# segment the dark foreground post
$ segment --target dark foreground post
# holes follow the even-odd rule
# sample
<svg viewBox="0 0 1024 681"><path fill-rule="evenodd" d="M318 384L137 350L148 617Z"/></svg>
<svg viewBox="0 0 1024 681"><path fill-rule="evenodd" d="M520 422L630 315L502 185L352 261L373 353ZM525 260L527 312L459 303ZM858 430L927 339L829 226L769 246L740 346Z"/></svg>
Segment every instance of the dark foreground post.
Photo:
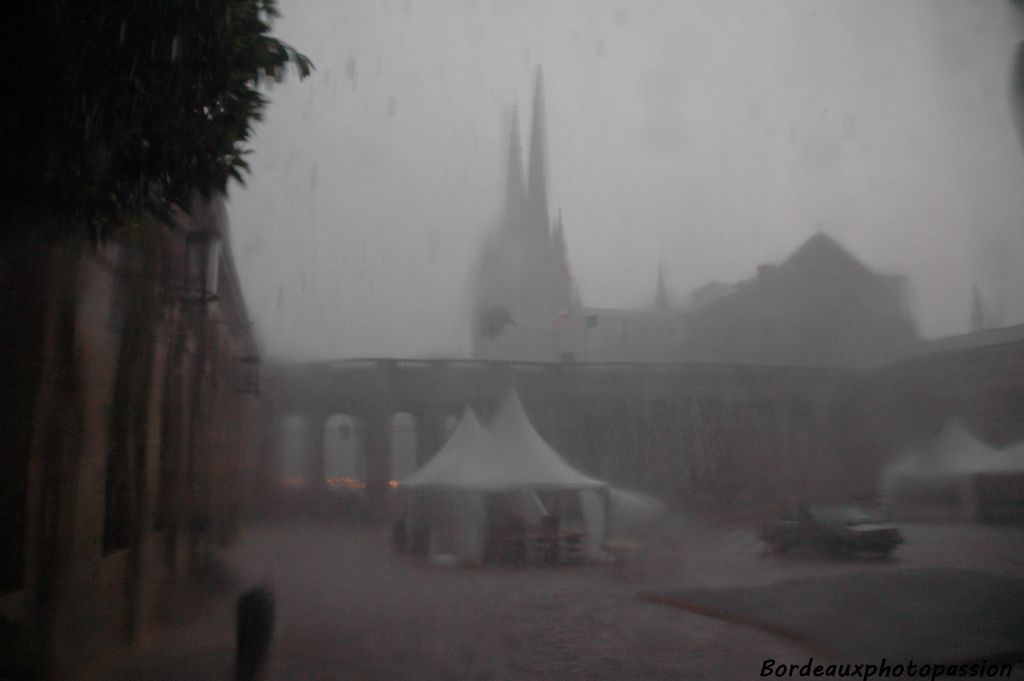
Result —
<svg viewBox="0 0 1024 681"><path fill-rule="evenodd" d="M242 594L237 602L237 611L236 681L254 681L259 678L265 665L273 633L275 617L273 591L266 586L261 585Z"/></svg>

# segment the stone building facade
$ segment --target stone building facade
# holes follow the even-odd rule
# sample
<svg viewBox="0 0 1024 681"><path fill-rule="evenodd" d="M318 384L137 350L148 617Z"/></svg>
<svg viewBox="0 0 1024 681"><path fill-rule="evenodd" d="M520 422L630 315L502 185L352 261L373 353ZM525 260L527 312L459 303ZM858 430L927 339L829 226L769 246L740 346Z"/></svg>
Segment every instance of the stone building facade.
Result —
<svg viewBox="0 0 1024 681"><path fill-rule="evenodd" d="M102 246L69 239L54 244L36 240L6 244L0 259L4 344L8 377L3 383L4 407L0 425L5 451L1 488L0 616L9 647L4 674L45 667L57 677L75 674L109 647L137 641L174 615L174 594L209 563L234 534L262 453L258 358L229 247L224 204L217 200L179 214L174 228L152 225L129 230Z"/></svg>

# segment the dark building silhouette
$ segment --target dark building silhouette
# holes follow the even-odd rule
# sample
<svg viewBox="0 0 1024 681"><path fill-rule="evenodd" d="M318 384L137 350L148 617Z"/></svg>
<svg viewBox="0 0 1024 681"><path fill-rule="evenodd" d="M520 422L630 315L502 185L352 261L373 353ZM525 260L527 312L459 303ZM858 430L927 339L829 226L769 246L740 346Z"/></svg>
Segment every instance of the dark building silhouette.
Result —
<svg viewBox="0 0 1024 681"><path fill-rule="evenodd" d="M676 359L687 361L814 366L854 366L875 364L904 354L919 342L906 302L904 278L877 274L862 264L825 233L816 233L779 266L762 265L756 277L730 288L720 285L699 289L694 302L702 302L681 317L682 338Z"/></svg>
<svg viewBox="0 0 1024 681"><path fill-rule="evenodd" d="M761 265L755 278L736 284L712 282L694 291L689 310L672 306L660 262L651 306L646 308L620 309L584 306L572 280L561 215L551 221L546 178L546 139L543 80L538 68L534 96L531 133L525 179L517 115L513 115L508 152L504 213L497 229L488 238L480 260L474 305L473 350L474 358L526 361L685 361L808 366L858 366L905 355L918 341L905 299L905 283L902 277L877 274L856 260L831 237L818 232L780 265Z"/></svg>

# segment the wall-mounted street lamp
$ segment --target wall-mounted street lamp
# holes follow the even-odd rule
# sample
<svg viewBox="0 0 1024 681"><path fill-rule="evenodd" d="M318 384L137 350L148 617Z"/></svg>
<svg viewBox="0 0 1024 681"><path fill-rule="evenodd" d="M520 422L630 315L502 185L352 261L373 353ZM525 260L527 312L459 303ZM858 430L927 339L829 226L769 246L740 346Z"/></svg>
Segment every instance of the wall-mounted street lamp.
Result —
<svg viewBox="0 0 1024 681"><path fill-rule="evenodd" d="M237 386L238 393L255 394L260 393L260 357L253 355L249 355L236 358L237 372L238 381Z"/></svg>
<svg viewBox="0 0 1024 681"><path fill-rule="evenodd" d="M185 273L182 292L184 301L198 303L206 303L218 299L218 278L221 242L220 233L204 230L189 233L186 238L185 261Z"/></svg>

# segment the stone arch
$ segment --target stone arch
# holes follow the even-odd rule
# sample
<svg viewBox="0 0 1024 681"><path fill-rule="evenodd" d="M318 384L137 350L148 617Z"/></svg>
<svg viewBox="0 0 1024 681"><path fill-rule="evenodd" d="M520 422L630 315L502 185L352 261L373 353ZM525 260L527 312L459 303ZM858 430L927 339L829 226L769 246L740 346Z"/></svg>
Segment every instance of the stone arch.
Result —
<svg viewBox="0 0 1024 681"><path fill-rule="evenodd" d="M323 434L324 480L329 489L356 488L365 486L366 478L366 470L365 425L362 418L344 413L334 413L324 421Z"/></svg>
<svg viewBox="0 0 1024 681"><path fill-rule="evenodd" d="M391 436L390 441L390 475L392 480L400 480L414 473L417 468L418 421L413 414L406 412L399 412L392 415L389 422Z"/></svg>

